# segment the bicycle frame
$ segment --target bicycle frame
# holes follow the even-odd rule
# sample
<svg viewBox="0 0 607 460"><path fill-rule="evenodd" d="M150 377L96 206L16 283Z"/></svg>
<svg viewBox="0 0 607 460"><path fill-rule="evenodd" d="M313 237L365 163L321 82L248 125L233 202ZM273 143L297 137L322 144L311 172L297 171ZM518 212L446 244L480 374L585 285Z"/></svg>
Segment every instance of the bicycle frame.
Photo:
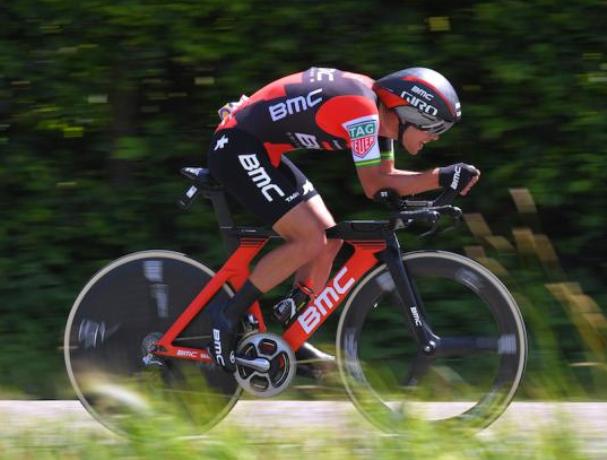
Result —
<svg viewBox="0 0 607 460"><path fill-rule="evenodd" d="M485 267L459 254L442 251L401 252L396 232L419 223L433 226L423 235L436 234L442 214L461 221L461 210L450 204L457 192L446 192L432 201L403 200L386 189L377 198L393 210L385 220L344 221L326 231L327 238L345 241L352 250L347 261L335 271L320 293L297 313L280 338L268 333L259 301L250 305L237 358L238 372L231 377L216 366L207 347L211 345L210 331L215 311L250 278L250 264L260 255L268 241L279 236L267 229L235 226L222 189L204 168L185 168L181 171L193 182L179 202L185 209L200 192L212 201L222 238L230 255L217 273L192 259L172 251L142 251L122 257L98 272L82 289L71 310L64 337L64 354L69 377L78 397L88 412L108 427L122 434L129 433L130 420L142 412L154 418L154 400L177 404L190 415L191 394L200 388L200 377L219 392L219 398L205 392L199 396L218 402L190 420L203 431L217 423L234 406L243 388L260 397L272 397L290 385L300 363L291 351L297 351L326 321L348 297L337 331L336 363L347 392L362 414L384 431L401 434L412 425L407 421L418 412L405 410L412 390L428 383L433 396L435 380L423 381L437 358L448 358L440 365L452 366L463 377L445 387L457 400L473 397L474 401L443 420L430 420L440 426L459 424L468 428L482 428L497 419L512 399L523 375L527 352L527 341L524 323L516 302L503 284ZM441 338L433 333L416 287L417 281L437 307L431 315L440 316L442 300L434 295L439 290L457 301L448 282L467 288L475 299L470 305L473 316L482 301L495 324L486 325L485 316L467 325L468 311L463 319L464 329L444 328ZM392 337L399 336L389 354L378 360L374 335L385 331ZM395 369L393 385L376 387L369 376L388 367ZM475 378L485 365L495 376L492 380ZM476 359L477 354L492 354L486 358L465 366L460 358ZM188 362L204 373L187 373ZM402 336L402 319L410 330L409 336ZM394 368L392 360L410 361ZM437 392L441 399L447 392Z"/></svg>
<svg viewBox="0 0 607 460"><path fill-rule="evenodd" d="M293 350L297 351L337 308L362 277L381 261L388 267L401 300L400 304L406 317L413 336L424 353L432 354L436 348L438 338L432 331L426 317L425 310L401 257L400 245L395 233L396 227L393 222L381 220L377 221L344 221L327 230L327 238L340 239L353 246L354 252L346 263L341 267L318 295L299 311L297 317L283 333L283 337ZM269 240L280 236L264 228L244 227L235 226L223 189L215 184L205 168L183 168L182 173L194 183L178 203L186 210L200 191L212 204L224 243L231 255L219 271L194 299L157 343L154 353L161 356L192 360L209 363L213 361L208 350L176 346L172 343L226 283L238 291L248 278L250 264ZM248 312L258 324L261 333L267 330L259 302L255 301Z"/></svg>
<svg viewBox="0 0 607 460"><path fill-rule="evenodd" d="M313 301L303 309L297 319L283 332L283 337L295 352L303 343L310 338L320 326L335 310L347 296L351 289L362 276L378 263L376 254L385 249L386 241L348 241L354 248L354 253ZM236 291L244 284L249 275L249 268L251 263L272 236L244 237L237 248L213 278L192 301L157 343L158 349L156 355L207 362L211 362L212 358L206 350L175 346L173 342L221 288L226 282ZM258 323L260 332L265 332L267 328L259 303L255 301L250 308L248 313L253 316Z"/></svg>
<svg viewBox="0 0 607 460"><path fill-rule="evenodd" d="M315 332L337 308L363 276L381 261L386 263L397 287L400 297L404 300L401 304L415 338L426 353L434 350L433 334L425 318L424 310L401 259L400 247L394 231L387 229L384 221L345 221L327 231L329 238L341 238L355 249L353 254L327 283L322 291L305 307L300 310L295 321L283 332L283 337L294 351L298 350ZM211 363L212 359L207 350L177 346L172 343L227 282L235 290L239 289L249 277L249 268L252 261L270 239L277 236L263 229L239 227L232 227L232 233L239 241L237 248L218 272L193 300L157 343L156 355ZM260 332L265 332L267 328L259 303L255 301L247 312L253 316L258 324Z"/></svg>

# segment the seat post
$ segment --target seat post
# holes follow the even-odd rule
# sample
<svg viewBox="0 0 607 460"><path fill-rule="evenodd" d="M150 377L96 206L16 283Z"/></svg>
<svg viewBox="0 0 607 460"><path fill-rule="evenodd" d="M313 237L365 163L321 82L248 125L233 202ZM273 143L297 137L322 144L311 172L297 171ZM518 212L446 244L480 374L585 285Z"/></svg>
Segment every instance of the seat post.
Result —
<svg viewBox="0 0 607 460"><path fill-rule="evenodd" d="M214 180L207 168L195 167L185 167L180 169L181 174L188 178L193 183L182 197L178 201L179 206L183 209L188 209L198 194L202 192L203 197L211 201L225 248L229 256L239 245L239 238L233 234L234 223L230 209L227 201L225 192L221 184Z"/></svg>
<svg viewBox="0 0 607 460"><path fill-rule="evenodd" d="M231 213L229 207L225 193L223 190L203 190L203 196L211 201L225 248L229 256L239 245L239 239L231 233L234 226L234 221Z"/></svg>

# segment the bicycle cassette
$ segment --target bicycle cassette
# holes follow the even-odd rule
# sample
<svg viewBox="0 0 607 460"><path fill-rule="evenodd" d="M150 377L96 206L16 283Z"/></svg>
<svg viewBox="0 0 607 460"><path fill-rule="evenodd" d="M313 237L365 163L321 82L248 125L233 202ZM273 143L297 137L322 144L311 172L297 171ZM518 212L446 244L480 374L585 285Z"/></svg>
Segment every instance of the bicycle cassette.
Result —
<svg viewBox="0 0 607 460"><path fill-rule="evenodd" d="M246 337L238 344L236 358L237 369L234 375L237 381L244 390L258 397L272 397L282 392L288 387L296 373L296 361L294 353L285 340L276 334L268 333L256 333Z"/></svg>

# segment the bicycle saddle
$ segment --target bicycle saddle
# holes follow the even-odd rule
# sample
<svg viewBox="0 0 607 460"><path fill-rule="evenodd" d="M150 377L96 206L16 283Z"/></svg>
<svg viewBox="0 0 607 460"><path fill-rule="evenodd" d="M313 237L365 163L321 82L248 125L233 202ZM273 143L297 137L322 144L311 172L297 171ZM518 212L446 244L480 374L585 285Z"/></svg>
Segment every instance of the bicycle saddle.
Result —
<svg viewBox="0 0 607 460"><path fill-rule="evenodd" d="M223 190L223 186L213 178L210 172L207 168L197 167L185 167L180 169L181 174L188 178L190 180L198 187L202 190L211 190L215 191L219 190Z"/></svg>

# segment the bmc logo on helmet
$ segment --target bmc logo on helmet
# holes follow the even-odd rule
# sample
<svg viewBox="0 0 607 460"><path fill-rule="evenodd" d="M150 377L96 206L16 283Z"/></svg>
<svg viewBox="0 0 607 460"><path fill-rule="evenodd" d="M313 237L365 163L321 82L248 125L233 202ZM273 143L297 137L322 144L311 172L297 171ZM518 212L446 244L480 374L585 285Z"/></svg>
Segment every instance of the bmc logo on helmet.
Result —
<svg viewBox="0 0 607 460"><path fill-rule="evenodd" d="M401 97L405 99L412 106L425 113L430 115L437 116L438 114L438 109L414 95L405 90L401 93Z"/></svg>
<svg viewBox="0 0 607 460"><path fill-rule="evenodd" d="M413 86L411 90L411 91L419 96L423 97L426 101L431 101L434 97L434 95L417 86Z"/></svg>

